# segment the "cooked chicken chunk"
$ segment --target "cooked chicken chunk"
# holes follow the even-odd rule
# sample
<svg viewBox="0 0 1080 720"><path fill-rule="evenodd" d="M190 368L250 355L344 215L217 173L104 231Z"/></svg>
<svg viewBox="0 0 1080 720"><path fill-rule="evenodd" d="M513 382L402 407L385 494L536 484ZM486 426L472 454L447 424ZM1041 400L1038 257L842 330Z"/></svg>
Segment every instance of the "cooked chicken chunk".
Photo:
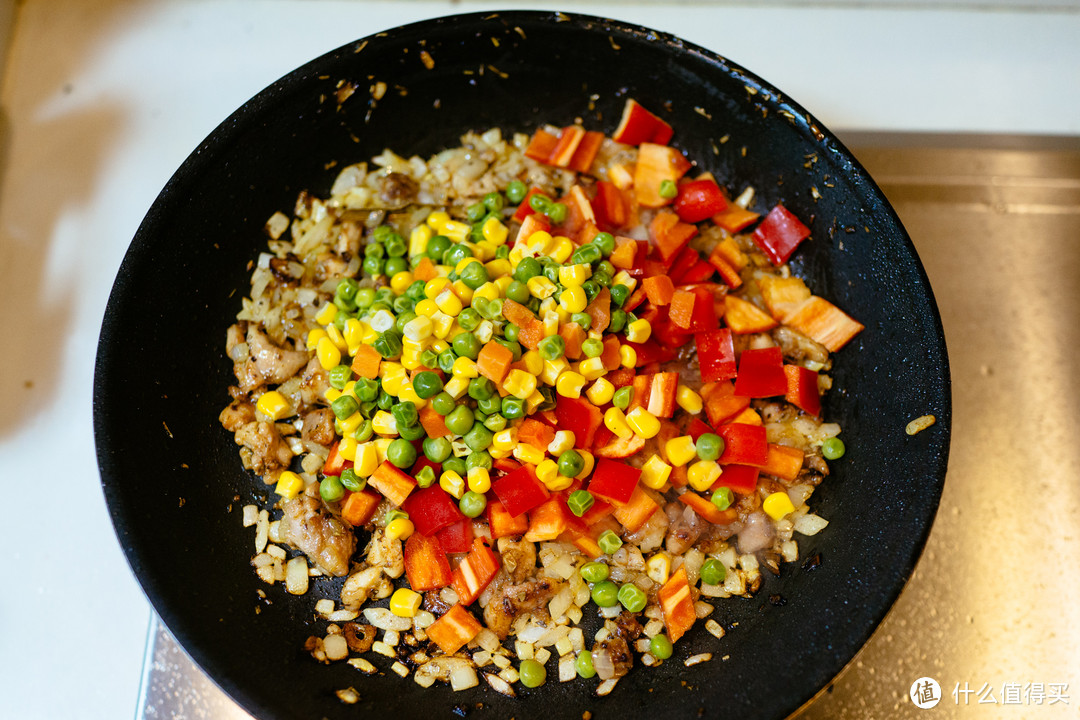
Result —
<svg viewBox="0 0 1080 720"><path fill-rule="evenodd" d="M290 500L283 505L284 514L281 521L280 532L284 541L302 551L323 571L334 576L343 576L348 572L350 559L355 549L356 539L350 528L327 512L320 501L302 494Z"/></svg>

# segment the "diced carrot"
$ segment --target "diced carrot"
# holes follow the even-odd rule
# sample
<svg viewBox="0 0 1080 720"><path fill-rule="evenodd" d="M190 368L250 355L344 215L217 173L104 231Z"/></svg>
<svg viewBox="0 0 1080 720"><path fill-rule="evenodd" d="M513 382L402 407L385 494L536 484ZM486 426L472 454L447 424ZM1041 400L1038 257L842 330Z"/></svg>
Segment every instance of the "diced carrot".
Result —
<svg viewBox="0 0 1080 720"><path fill-rule="evenodd" d="M604 133L597 131L587 131L579 144L577 149L567 166L568 169L581 173L587 173L591 166L604 140Z"/></svg>
<svg viewBox="0 0 1080 720"><path fill-rule="evenodd" d="M629 269L633 267L638 252L636 241L631 238L616 236L615 241L615 246L608 259L614 267L621 269Z"/></svg>
<svg viewBox="0 0 1080 720"><path fill-rule="evenodd" d="M659 418L669 418L673 416L676 403L676 393L680 375L676 372L660 372L652 375L650 386L648 401L646 409L655 416Z"/></svg>
<svg viewBox="0 0 1080 720"><path fill-rule="evenodd" d="M451 609L426 628L426 633L429 638L436 643L445 654L452 655L475 638L482 628L481 624L462 604L455 604Z"/></svg>
<svg viewBox="0 0 1080 720"><path fill-rule="evenodd" d="M742 411L725 422L724 424L735 423L759 426L763 426L763 421L759 413L754 408L746 407Z"/></svg>
<svg viewBox="0 0 1080 720"><path fill-rule="evenodd" d="M752 303L734 295L726 298L724 317L725 322L734 334L753 334L765 332L776 327L778 323L775 319Z"/></svg>
<svg viewBox="0 0 1080 720"><path fill-rule="evenodd" d="M419 411L419 421L426 433L428 437L435 438L445 437L451 434L445 424L444 416L441 415L432 408L430 404L425 404Z"/></svg>
<svg viewBox="0 0 1080 720"><path fill-rule="evenodd" d="M554 146L551 150L546 161L549 164L562 168L568 167L574 155L585 135L585 131L581 126L573 125L562 128ZM528 149L525 153L528 157Z"/></svg>
<svg viewBox="0 0 1080 720"><path fill-rule="evenodd" d="M633 392L633 396L626 410L628 412L638 407L648 407L652 384L651 382L652 374L648 373L642 373L635 376L632 382Z"/></svg>
<svg viewBox="0 0 1080 720"><path fill-rule="evenodd" d="M844 346L857 334L864 329L863 325L849 316L829 301L817 296L812 296L791 312L783 322L823 345L832 352L836 352Z"/></svg>
<svg viewBox="0 0 1080 720"><path fill-rule="evenodd" d="M500 501L491 498L487 505L488 522L493 539L504 537L521 535L529 529L529 522L527 514L523 513L515 517L509 515Z"/></svg>
<svg viewBox="0 0 1080 720"><path fill-rule="evenodd" d="M378 494L367 490L360 491L349 492L343 501L341 507L341 515L344 520L354 527L361 527L370 521L383 498Z"/></svg>
<svg viewBox="0 0 1080 720"><path fill-rule="evenodd" d="M689 328L692 322L694 307L696 300L696 296L693 292L682 289L676 289L673 293L669 306L668 316L672 323L676 326L684 329Z"/></svg>
<svg viewBox="0 0 1080 720"><path fill-rule="evenodd" d="M528 530L524 536L525 540L535 542L554 540L567 529L567 520L565 516L562 498L556 494L546 501L528 512L529 524Z"/></svg>
<svg viewBox="0 0 1080 720"><path fill-rule="evenodd" d="M680 221L678 215L664 208L655 215L649 226L649 234L653 244L662 260L666 263L671 262L683 249L692 237L698 233L694 225Z"/></svg>
<svg viewBox="0 0 1080 720"><path fill-rule="evenodd" d="M659 506L646 490L639 484L634 490L628 502L622 507L614 511L613 516L631 533L635 532L640 529L659 508Z"/></svg>
<svg viewBox="0 0 1080 720"><path fill-rule="evenodd" d="M702 387L701 392L710 424L715 427L740 413L750 405L750 399L734 396L734 385L730 380L716 382L707 383Z"/></svg>
<svg viewBox="0 0 1080 720"><path fill-rule="evenodd" d="M741 277L738 271L731 265L729 261L723 254L719 253L720 245L717 245L712 254L709 255L708 261L720 274L726 284L733 289L740 287L742 283Z"/></svg>
<svg viewBox="0 0 1080 720"><path fill-rule="evenodd" d="M602 332L609 326L611 313L610 306L610 292L608 288L604 287L597 294L587 305L584 312L591 318L591 322L590 329Z"/></svg>
<svg viewBox="0 0 1080 720"><path fill-rule="evenodd" d="M428 281L438 276L438 272L433 261L428 256L422 256L413 272L414 280L419 280Z"/></svg>
<svg viewBox="0 0 1080 720"><path fill-rule="evenodd" d="M690 507L701 517L711 523L719 525L729 524L737 519L738 515L737 511L730 507L722 511L708 499L692 491L688 491L679 496L679 500ZM718 480L719 485L724 484Z"/></svg>
<svg viewBox="0 0 1080 720"><path fill-rule="evenodd" d="M555 437L555 430L548 425L530 417L525 419L518 429L518 441L523 442L545 451Z"/></svg>
<svg viewBox="0 0 1080 720"><path fill-rule="evenodd" d="M587 534L583 534L572 538L570 542L583 553L592 559L598 558L604 554L600 548L596 540Z"/></svg>
<svg viewBox="0 0 1080 720"><path fill-rule="evenodd" d="M662 306L670 304L674 291L674 285L670 277L666 275L658 275L650 277L643 278L642 285L649 300L653 305Z"/></svg>
<svg viewBox="0 0 1080 720"><path fill-rule="evenodd" d="M482 375L497 384L501 383L508 373L513 360L513 352L502 344L494 341L489 341L481 349L476 360L477 371Z"/></svg>
<svg viewBox="0 0 1080 720"><path fill-rule="evenodd" d="M608 334L604 339L603 350L600 357L604 368L609 372L608 379L611 380L610 376L615 373L621 364L620 351L620 343L614 334Z"/></svg>
<svg viewBox="0 0 1080 720"><path fill-rule="evenodd" d="M453 572L453 578L452 583L461 603L468 606L475 600L496 575L501 565L499 558L480 538L476 538L472 549Z"/></svg>
<svg viewBox="0 0 1080 720"><path fill-rule="evenodd" d="M725 209L712 217L713 222L728 232L734 234L744 229L757 220L760 216L759 214L745 209L740 206L730 202Z"/></svg>
<svg viewBox="0 0 1080 720"><path fill-rule="evenodd" d="M534 351L544 336L543 323L526 307L508 298L503 301L502 312L508 321L516 325L519 329L518 342Z"/></svg>
<svg viewBox="0 0 1080 720"><path fill-rule="evenodd" d="M538 128L531 138L524 152L526 156L538 162L548 163L552 153L559 141L558 136L552 134L542 128Z"/></svg>
<svg viewBox="0 0 1080 720"><path fill-rule="evenodd" d="M688 474L687 465L673 467L668 479L668 482L674 487L685 487L688 483Z"/></svg>
<svg viewBox="0 0 1080 720"><path fill-rule="evenodd" d="M638 158L634 168L633 183L635 196L641 207L658 208L670 203L673 199L660 196L660 186L665 179L676 183L691 167L690 162L677 150L668 146L651 143L642 143L639 147Z"/></svg>
<svg viewBox="0 0 1080 720"><path fill-rule="evenodd" d="M416 481L387 460L384 460L368 480L369 484L378 491L394 505L400 506L417 485Z"/></svg>
<svg viewBox="0 0 1080 720"><path fill-rule="evenodd" d="M586 338L586 332L575 322L562 323L559 327L559 334L562 338L564 342L564 356L571 360L577 360L581 357L582 351L582 344Z"/></svg>
<svg viewBox="0 0 1080 720"><path fill-rule="evenodd" d="M414 591L423 592L441 588L451 584L453 577L447 557L437 538L414 532L409 537L404 546L403 554L406 575L410 586Z"/></svg>
<svg viewBox="0 0 1080 720"><path fill-rule="evenodd" d="M374 379L378 377L382 359L381 355L371 346L366 344L361 344L358 348L350 368L360 377L370 379Z"/></svg>
<svg viewBox="0 0 1080 720"><path fill-rule="evenodd" d="M674 572L659 590L658 596L670 640L674 643L691 628L696 620L696 613L684 564Z"/></svg>
<svg viewBox="0 0 1080 720"><path fill-rule="evenodd" d="M770 443L768 447L768 453L766 463L761 467L761 471L767 474L776 476L794 482L802 468L804 457L804 452L796 448Z"/></svg>

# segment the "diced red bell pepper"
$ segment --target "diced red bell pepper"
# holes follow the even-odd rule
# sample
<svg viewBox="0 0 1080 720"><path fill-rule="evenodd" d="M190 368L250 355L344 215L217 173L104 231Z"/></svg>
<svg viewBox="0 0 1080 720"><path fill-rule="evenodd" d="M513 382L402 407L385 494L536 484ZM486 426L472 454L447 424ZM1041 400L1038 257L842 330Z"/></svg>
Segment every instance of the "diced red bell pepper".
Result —
<svg viewBox="0 0 1080 720"><path fill-rule="evenodd" d="M785 399L802 410L814 416L819 416L821 411L821 400L818 385L818 373L810 369L794 365L784 365L783 369L787 383Z"/></svg>
<svg viewBox="0 0 1080 720"><path fill-rule="evenodd" d="M585 130L581 126L572 125L562 128L555 144L546 159L541 161L557 167L567 168L585 135Z"/></svg>
<svg viewBox="0 0 1080 720"><path fill-rule="evenodd" d="M740 356L738 372L735 382L735 394L744 397L761 398L785 395L788 387L787 377L783 368L782 350L778 347L744 350Z"/></svg>
<svg viewBox="0 0 1080 720"><path fill-rule="evenodd" d="M568 512L560 495L556 494L529 512L529 527L523 539L532 542L541 542L554 540L567 529L567 516Z"/></svg>
<svg viewBox="0 0 1080 720"><path fill-rule="evenodd" d="M603 142L604 138L603 133L596 131L586 131L568 165L567 168L579 173L587 173L591 166Z"/></svg>
<svg viewBox="0 0 1080 720"><path fill-rule="evenodd" d="M711 280L716 270L709 262L700 258L699 256L697 261L679 278L679 282L687 284L694 283L702 283Z"/></svg>
<svg viewBox="0 0 1080 720"><path fill-rule="evenodd" d="M738 423L729 423L717 427L717 434L724 440L725 449L717 461L722 464L741 464L759 466L767 463L768 447L765 427L761 426Z"/></svg>
<svg viewBox="0 0 1080 720"><path fill-rule="evenodd" d="M637 355L636 367L641 367L657 362L663 363L674 359L676 352L674 348L662 347L651 338L643 343L636 343L628 342L623 344L628 345L634 349Z"/></svg>
<svg viewBox="0 0 1080 720"><path fill-rule="evenodd" d="M614 511L613 516L631 533L635 532L640 529L659 508L659 506L641 485L636 485L627 503Z"/></svg>
<svg viewBox="0 0 1080 720"><path fill-rule="evenodd" d="M732 234L738 233L756 221L760 216L759 214L745 209L740 206L730 202L725 209L712 218L713 222L727 231Z"/></svg>
<svg viewBox="0 0 1080 720"><path fill-rule="evenodd" d="M696 616L693 598L691 594L685 565L681 565L667 580L658 592L658 598L663 614L670 641L675 642L691 628L696 620Z"/></svg>
<svg viewBox="0 0 1080 720"><path fill-rule="evenodd" d="M345 468L352 467L352 463L344 458L339 451L339 447L340 441L335 441L330 450L322 469L322 473L327 476L340 476L342 472Z"/></svg>
<svg viewBox="0 0 1080 720"><path fill-rule="evenodd" d="M734 387L732 381L716 381L718 382L707 383L700 389L709 421L714 427L718 427L723 423L737 416L750 406L750 398L734 395Z"/></svg>
<svg viewBox="0 0 1080 720"><path fill-rule="evenodd" d="M538 162L547 163L559 141L559 136L554 135L539 127L534 133L524 152L526 156Z"/></svg>
<svg viewBox="0 0 1080 720"><path fill-rule="evenodd" d="M679 372L659 372L651 375L648 397L645 407L652 414L658 418L669 418L673 416L676 404L676 395L679 378Z"/></svg>
<svg viewBox="0 0 1080 720"><path fill-rule="evenodd" d="M692 491L688 491L679 496L679 500L690 507L701 517L712 524L723 525L729 524L738 518L738 512L733 508L729 508L723 511L719 510L710 500Z"/></svg>
<svg viewBox="0 0 1080 720"><path fill-rule="evenodd" d="M732 335L729 328L719 328L712 330L699 332L694 335L702 381L708 383L736 377L737 369Z"/></svg>
<svg viewBox="0 0 1080 720"><path fill-rule="evenodd" d="M487 513L489 526L493 539L504 537L521 535L527 531L529 526L527 514L523 513L515 517L511 516L499 500L489 500L487 504Z"/></svg>
<svg viewBox="0 0 1080 720"><path fill-rule="evenodd" d="M449 553L464 553L469 551L474 537L473 533L472 520L466 517L443 528L435 534L444 552Z"/></svg>
<svg viewBox="0 0 1080 720"><path fill-rule="evenodd" d="M597 462L588 489L594 496L619 504L624 504L628 502L641 476L641 470L626 464L605 458L600 458Z"/></svg>
<svg viewBox="0 0 1080 720"><path fill-rule="evenodd" d="M644 142L650 142L662 145L667 145L673 135L673 130L670 125L632 99L627 99L620 122L612 136L613 141L630 145L638 145Z"/></svg>
<svg viewBox="0 0 1080 720"><path fill-rule="evenodd" d="M719 479L711 486L710 491L724 486L728 487L734 492L744 495L748 495L755 492L760 468L754 466L739 464L724 465L723 471Z"/></svg>
<svg viewBox="0 0 1080 720"><path fill-rule="evenodd" d="M472 549L453 572L452 583L462 605L468 605L475 601L495 576L501 566L500 558L479 538L475 538Z"/></svg>
<svg viewBox="0 0 1080 720"><path fill-rule="evenodd" d="M603 500L595 499L593 504L581 519L587 526L591 527L603 518L614 513L615 507L610 503Z"/></svg>
<svg viewBox="0 0 1080 720"><path fill-rule="evenodd" d="M611 182L602 180L597 182L597 192L592 202L597 225L602 229L608 231L620 229L626 225L629 215L626 199L622 191Z"/></svg>
<svg viewBox="0 0 1080 720"><path fill-rule="evenodd" d="M451 584L453 577L446 554L442 549L437 538L414 531L405 543L403 554L406 575L410 586L414 591L421 592L438 589Z"/></svg>
<svg viewBox="0 0 1080 720"><path fill-rule="evenodd" d="M435 642L445 654L452 655L475 638L484 626L467 610L460 604L456 604L436 621L426 628L426 633L431 640Z"/></svg>
<svg viewBox="0 0 1080 720"><path fill-rule="evenodd" d="M574 430L577 447L588 448L592 446L597 429L603 425L603 413L592 403L583 397L571 398L561 395L557 395L555 408L554 412L559 424L562 428Z"/></svg>
<svg viewBox="0 0 1080 720"><path fill-rule="evenodd" d="M550 497L550 493L535 475L531 466L525 465L492 482L492 490L511 517L516 517L530 510L544 502Z"/></svg>
<svg viewBox="0 0 1080 720"><path fill-rule="evenodd" d="M696 333L716 329L720 323L715 308L714 294L705 286L699 286L681 287L676 289L669 307L669 317L675 325L690 333Z"/></svg>
<svg viewBox="0 0 1080 720"><path fill-rule="evenodd" d="M514 459L509 457L507 458L497 458L493 459L493 467L494 469L503 473L509 473L521 467L521 463Z"/></svg>
<svg viewBox="0 0 1080 720"><path fill-rule="evenodd" d="M609 289L605 287L601 289L593 299L589 302L584 311L591 318L591 324L590 328L599 332L606 330L610 323L611 308L610 293Z"/></svg>
<svg viewBox="0 0 1080 720"><path fill-rule="evenodd" d="M810 229L781 204L777 204L757 227L752 235L752 240L769 258L774 265L785 264L799 244L810 235Z"/></svg>
<svg viewBox="0 0 1080 720"><path fill-rule="evenodd" d="M696 226L680 221L677 214L665 209L658 212L654 217L649 226L649 235L660 259L668 263L679 254L687 244L698 232Z"/></svg>
<svg viewBox="0 0 1080 720"><path fill-rule="evenodd" d="M601 458L620 459L631 457L644 447L646 440L642 437L635 434L625 438L616 437L604 426L597 433L593 451L594 455ZM599 441L603 435L604 442Z"/></svg>
<svg viewBox="0 0 1080 720"><path fill-rule="evenodd" d="M668 273L676 285L682 285L688 282L684 278L687 273L700 259L700 254L692 247L687 245L678 254L671 263Z"/></svg>
<svg viewBox="0 0 1080 720"><path fill-rule="evenodd" d="M691 436L695 442L695 443L702 434L709 433L715 433L715 430L708 424L696 417L692 417L690 423L687 428L687 434Z"/></svg>
<svg viewBox="0 0 1080 720"><path fill-rule="evenodd" d="M727 206L727 202L721 190L715 180L707 178L683 183L678 186L678 192L674 204L674 210L682 221L689 223L699 223L724 210Z"/></svg>
<svg viewBox="0 0 1080 720"><path fill-rule="evenodd" d="M464 518L457 503L450 495L437 484L433 484L427 488L420 489L410 495L402 506L403 511L407 512L417 532L426 535L434 536L438 531Z"/></svg>

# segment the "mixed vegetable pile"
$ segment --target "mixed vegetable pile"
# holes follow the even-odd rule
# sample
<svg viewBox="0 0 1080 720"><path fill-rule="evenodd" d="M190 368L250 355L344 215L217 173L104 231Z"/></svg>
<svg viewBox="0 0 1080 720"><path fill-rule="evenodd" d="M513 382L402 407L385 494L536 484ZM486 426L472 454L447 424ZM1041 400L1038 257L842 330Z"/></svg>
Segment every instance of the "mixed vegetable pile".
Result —
<svg viewBox="0 0 1080 720"><path fill-rule="evenodd" d="M560 544L605 619L658 607L651 630L634 645L653 662L665 660L699 617L699 586L722 587L732 566L719 552L755 512L780 522L804 504L787 490L811 474L808 454L834 460L845 452L838 437L791 443L767 430L777 411L821 421L822 353L840 349L863 327L787 272L784 264L811 231L780 203L762 217L748 208L753 193L734 201L709 173L686 177L693 165L669 143L674 131L662 119L631 99L612 137L576 125L536 130L524 150L525 158L579 176L562 196L515 179L461 207L430 207L411 228L386 222L371 229L363 245L359 274L339 279L332 297L316 311L305 343L329 382L322 396L333 413L334 437L318 474L282 468L272 474L280 503L318 495L326 512L351 527L373 530L372 543L400 543L406 584L392 590L388 609L398 618L413 618L427 609L437 616L419 632L448 657L460 653L486 629L477 602L507 568L497 540ZM689 572L681 552L639 546L642 531L686 510L701 536L714 543ZM258 418L281 423L297 414L297 401L286 392L264 387L255 404ZM613 580L613 560L626 543L633 545L644 567ZM515 675L528 688L545 682L545 665L529 656L521 659ZM594 652L569 650L579 676L594 676ZM767 339L781 326L798 338L793 349ZM548 616L542 605L527 610L544 622L568 621ZM608 657L602 677L619 677Z"/></svg>

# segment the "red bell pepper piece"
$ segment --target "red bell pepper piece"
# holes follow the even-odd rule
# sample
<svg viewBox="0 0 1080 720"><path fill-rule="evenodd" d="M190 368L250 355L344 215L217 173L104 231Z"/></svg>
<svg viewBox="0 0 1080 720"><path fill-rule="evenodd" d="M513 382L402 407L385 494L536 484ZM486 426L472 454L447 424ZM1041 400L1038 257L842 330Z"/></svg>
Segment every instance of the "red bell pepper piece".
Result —
<svg viewBox="0 0 1080 720"><path fill-rule="evenodd" d="M322 473L327 476L339 476L345 468L352 467L352 463L344 458L339 451L339 445L340 441L335 441L331 447L327 458L322 469Z"/></svg>
<svg viewBox="0 0 1080 720"><path fill-rule="evenodd" d="M588 489L594 496L619 504L626 504L630 499L641 475L641 470L628 465L605 458L600 458L597 462Z"/></svg>
<svg viewBox="0 0 1080 720"><path fill-rule="evenodd" d="M529 527L523 539L532 542L541 542L554 540L566 530L568 525L566 516L571 515L561 496L556 494L529 512Z"/></svg>
<svg viewBox="0 0 1080 720"><path fill-rule="evenodd" d="M414 532L405 543L403 554L406 576L413 591L422 592L441 588L451 584L453 577L446 554L442 549L437 538Z"/></svg>
<svg viewBox="0 0 1080 720"><path fill-rule="evenodd" d="M578 447L587 448L592 446L597 429L603 425L603 412L584 397L574 398L557 395L554 412L560 426L574 431Z"/></svg>
<svg viewBox="0 0 1080 720"><path fill-rule="evenodd" d="M521 535L529 529L528 516L524 513L516 517L510 516L501 502L497 500L489 500L487 506L488 523L493 539L503 537Z"/></svg>
<svg viewBox="0 0 1080 720"><path fill-rule="evenodd" d="M525 465L492 482L492 490L511 517L516 517L545 502L551 495L546 488L536 477L530 465Z"/></svg>
<svg viewBox="0 0 1080 720"><path fill-rule="evenodd" d="M627 99L620 122L611 138L617 142L632 145L638 145L644 142L650 142L662 145L667 145L673 135L673 130L670 125L632 99Z"/></svg>
<svg viewBox="0 0 1080 720"><path fill-rule="evenodd" d="M569 169L581 173L586 173L590 168L603 142L604 138L603 133L596 131L586 131L567 167Z"/></svg>
<svg viewBox="0 0 1080 720"><path fill-rule="evenodd" d="M676 352L675 348L662 347L651 338L644 343L636 343L628 342L623 344L628 345L634 349L637 355L636 367L642 367L657 362L668 362L675 358Z"/></svg>
<svg viewBox="0 0 1080 720"><path fill-rule="evenodd" d="M703 283L711 279L716 270L710 262L699 258L696 263L685 272L679 280L683 283Z"/></svg>
<svg viewBox="0 0 1080 720"><path fill-rule="evenodd" d="M783 370L786 376L787 386L785 396L786 400L802 410L814 416L819 416L821 411L821 401L818 386L818 373L807 368L793 365L784 365Z"/></svg>
<svg viewBox="0 0 1080 720"><path fill-rule="evenodd" d="M761 426L738 423L729 423L720 426L717 430L717 434L725 441L725 449L717 461L722 464L740 464L760 466L766 464L768 453L768 446L765 427Z"/></svg>
<svg viewBox="0 0 1080 720"><path fill-rule="evenodd" d="M698 515L712 524L721 525L729 524L738 518L738 512L733 508L729 508L723 511L719 510L710 500L692 491L688 491L679 496L679 500L693 509ZM718 482L717 487L723 484Z"/></svg>
<svg viewBox="0 0 1080 720"><path fill-rule="evenodd" d="M696 616L693 598L691 594L685 565L681 565L669 578L659 590L657 595L663 614L669 637L672 642L676 641L690 629L696 620Z"/></svg>
<svg viewBox="0 0 1080 720"><path fill-rule="evenodd" d="M475 601L484 589L496 575L501 565L499 558L480 538L475 538L472 549L453 572L452 583L462 605L468 605Z"/></svg>
<svg viewBox="0 0 1080 720"><path fill-rule="evenodd" d="M724 210L727 206L727 202L719 186L713 179L706 178L683 183L678 186L678 192L674 204L674 210L682 221L689 223L699 223Z"/></svg>
<svg viewBox="0 0 1080 720"><path fill-rule="evenodd" d="M690 281L685 280L685 276L696 264L700 259L700 254L693 248L689 246L685 246L679 254L671 262L671 266L668 273L676 285L681 285L686 284Z"/></svg>
<svg viewBox="0 0 1080 720"><path fill-rule="evenodd" d="M714 490L724 486L728 487L734 492L744 495L748 495L756 491L759 468L754 466L739 464L724 465L723 471L719 479L711 486L710 490Z"/></svg>
<svg viewBox="0 0 1080 720"><path fill-rule="evenodd" d="M464 518L456 501L444 490L436 484L412 493L402 506L403 511L407 512L417 532L426 535L434 536L438 531Z"/></svg>
<svg viewBox="0 0 1080 720"><path fill-rule="evenodd" d="M737 416L750 406L750 398L734 395L734 384L730 381L717 381L703 385L701 392L709 422L713 427L718 427L723 423Z"/></svg>
<svg viewBox="0 0 1080 720"><path fill-rule="evenodd" d="M626 198L622 192L611 181L597 181L597 192L592 201L593 209L597 224L601 229L609 231L620 229L626 225L629 215Z"/></svg>
<svg viewBox="0 0 1080 720"><path fill-rule="evenodd" d="M531 196L539 194L545 197L550 197L539 188L533 185L528 191L526 195L515 211L513 218L519 222L523 221L526 217L535 213L530 204Z"/></svg>
<svg viewBox="0 0 1080 720"><path fill-rule="evenodd" d="M452 655L475 638L483 628L480 622L467 610L458 603L427 628L426 632L429 638L436 643L445 654Z"/></svg>
<svg viewBox="0 0 1080 720"><path fill-rule="evenodd" d="M765 348L744 350L740 356L738 373L735 382L735 394L743 397L758 398L770 397L787 394L788 382L783 366L782 350L778 347Z"/></svg>
<svg viewBox="0 0 1080 720"><path fill-rule="evenodd" d="M708 424L696 417L692 417L691 421L687 428L687 434L691 436L694 440L696 442L701 435L707 433L715 433L715 430Z"/></svg>
<svg viewBox="0 0 1080 720"><path fill-rule="evenodd" d="M800 243L810 235L810 229L781 204L777 204L757 227L752 235L752 239L767 256L774 265L780 265L786 262Z"/></svg>
<svg viewBox="0 0 1080 720"><path fill-rule="evenodd" d="M737 376L737 369L732 334L729 328L720 328L701 332L694 335L702 381L706 383L729 379Z"/></svg>
<svg viewBox="0 0 1080 720"><path fill-rule="evenodd" d="M696 226L680 221L679 216L667 209L657 212L649 226L649 235L660 259L668 263L679 254L687 244L698 232Z"/></svg>
<svg viewBox="0 0 1080 720"><path fill-rule="evenodd" d="M551 157L559 141L559 136L554 135L541 128L536 130L532 137L524 152L526 156L538 162L547 163Z"/></svg>
<svg viewBox="0 0 1080 720"><path fill-rule="evenodd" d="M585 131L581 126L571 125L563 128L560 133L554 146L546 159L541 161L562 168L568 167L581 142L585 136ZM528 148L525 153L528 157Z"/></svg>
<svg viewBox="0 0 1080 720"><path fill-rule="evenodd" d="M660 507L647 492L640 485L636 485L632 494L627 503L613 512L613 516L625 527L628 532L633 533L640 529Z"/></svg>
<svg viewBox="0 0 1080 720"><path fill-rule="evenodd" d="M651 375L647 402L645 406L648 411L658 418L669 418L673 416L676 404L676 394L680 375L676 372L659 372Z"/></svg>
<svg viewBox="0 0 1080 720"><path fill-rule="evenodd" d="M714 294L707 286L699 285L697 286L685 286L675 289L669 309L669 317L674 324L685 331L691 333L695 333L717 329L719 321L715 308Z"/></svg>
<svg viewBox="0 0 1080 720"><path fill-rule="evenodd" d="M461 520L448 525L437 532L436 536L444 552L449 553L464 553L469 551L474 537L473 533L472 520L464 516Z"/></svg>

